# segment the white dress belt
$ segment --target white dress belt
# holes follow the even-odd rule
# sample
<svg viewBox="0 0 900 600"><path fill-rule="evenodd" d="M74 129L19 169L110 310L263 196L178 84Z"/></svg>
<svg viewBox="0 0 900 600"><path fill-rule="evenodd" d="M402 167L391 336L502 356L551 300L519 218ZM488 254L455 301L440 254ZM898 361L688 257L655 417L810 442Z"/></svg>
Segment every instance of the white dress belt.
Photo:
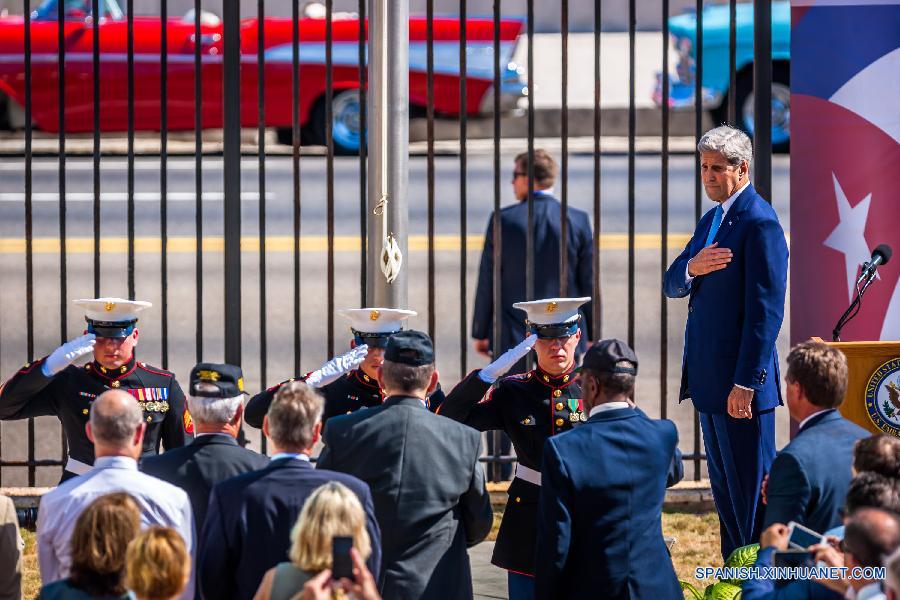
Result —
<svg viewBox="0 0 900 600"><path fill-rule="evenodd" d="M77 475L82 475L90 471L93 467L83 462L73 458L69 455L65 466L65 470L73 473Z"/></svg>
<svg viewBox="0 0 900 600"><path fill-rule="evenodd" d="M516 466L515 476L523 480L538 486L541 486L541 473L538 471L530 468L519 463Z"/></svg>

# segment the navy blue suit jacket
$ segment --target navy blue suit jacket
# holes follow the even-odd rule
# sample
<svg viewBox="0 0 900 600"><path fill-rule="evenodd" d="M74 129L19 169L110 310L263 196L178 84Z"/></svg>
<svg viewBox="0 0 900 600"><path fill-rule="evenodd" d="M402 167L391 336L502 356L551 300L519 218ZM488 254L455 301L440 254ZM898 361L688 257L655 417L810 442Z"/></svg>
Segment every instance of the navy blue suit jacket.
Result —
<svg viewBox="0 0 900 600"><path fill-rule="evenodd" d="M651 419L635 408L620 408L595 414L582 426L547 439L544 445L535 568L536 598L591 598L601 596L606 599L681 598L682 592L663 538L661 515L670 468L677 448L678 434L672 421Z"/></svg>
<svg viewBox="0 0 900 600"><path fill-rule="evenodd" d="M283 458L271 462L266 468L235 477L218 484L213 488L199 546L197 576L202 597L208 599L252 599L266 571L280 562L287 561L290 544L290 533L306 500L316 488L333 481L346 485L358 496L367 516L367 528L372 544L372 553L367 563L372 573L379 573L381 548L379 531L369 487L357 478L345 474L314 468L309 462L291 458Z"/></svg>
<svg viewBox="0 0 900 600"><path fill-rule="evenodd" d="M741 600L843 600L844 596L812 580L796 580L779 587L775 587L775 579L747 579L742 585ZM774 547L760 548L755 566L760 567L773 567Z"/></svg>
<svg viewBox="0 0 900 600"><path fill-rule="evenodd" d="M534 192L534 298L526 298L526 254L528 227L528 201L523 201L501 209L501 338L495 357L525 339L525 312L512 307L513 303L530 299L551 298L560 296L559 277L561 237L561 204L551 194ZM587 212L568 207L567 253L568 264L567 283L567 297L591 296L593 278L592 255L592 232ZM493 213L488 222L479 270L472 325L472 337L476 339L489 339L493 349ZM584 319L583 340L585 345L592 333L591 306L588 302L581 310Z"/></svg>
<svg viewBox="0 0 900 600"><path fill-rule="evenodd" d="M789 444L778 453L771 467L767 491L767 502L763 529L775 523L786 524L792 520L820 533L842 524L840 513L844 503L851 478L851 466L854 446L857 440L868 437L870 432L843 418L837 410L831 410L812 417Z"/></svg>
<svg viewBox="0 0 900 600"><path fill-rule="evenodd" d="M671 298L690 296L685 338L680 400L691 398L698 411L706 413L725 413L728 394L735 384L754 389L753 410L757 412L773 408L781 403L778 360L775 344L783 319L787 279L788 251L783 230L773 209L755 190L751 184L734 200L713 241L732 250L733 257L727 268L694 278L688 285L686 278L687 263L703 248L716 210L711 209L701 219L689 243L664 275L664 293Z"/></svg>

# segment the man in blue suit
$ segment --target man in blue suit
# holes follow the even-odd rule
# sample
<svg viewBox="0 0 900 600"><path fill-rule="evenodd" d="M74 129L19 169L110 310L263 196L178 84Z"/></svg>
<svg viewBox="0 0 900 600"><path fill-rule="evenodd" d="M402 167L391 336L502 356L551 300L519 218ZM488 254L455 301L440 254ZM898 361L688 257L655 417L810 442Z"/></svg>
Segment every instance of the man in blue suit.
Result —
<svg viewBox="0 0 900 600"><path fill-rule="evenodd" d="M792 418L799 423L798 433L790 443L779 452L772 465L767 486L767 502L763 527L795 521L821 534L841 524L841 512L851 479L851 464L856 441L869 437L868 431L842 417L837 409L843 401L847 385L848 369L845 356L841 351L824 343L808 341L794 346L787 358L788 367L786 377L787 404Z"/></svg>
<svg viewBox="0 0 900 600"><path fill-rule="evenodd" d="M775 456L775 407L781 404L776 340L782 323L786 288L788 252L782 227L773 208L750 185L751 142L744 132L722 125L706 133L699 143L702 179L707 195L718 205L703 216L686 248L667 270L664 279L664 293L671 298L689 297L680 396L680 400L691 398L700 415L712 490L719 517L723 558L728 556L733 549L758 540L762 518L761 483Z"/></svg>
<svg viewBox="0 0 900 600"><path fill-rule="evenodd" d="M666 487L677 482L683 474L676 427L671 421L650 419L631 402L638 363L633 351L622 341L611 339L596 343L585 354L581 374L584 409L591 414L584 425L549 438L544 442L535 566L535 598L602 598L616 600L683 597L662 533L661 514Z"/></svg>
<svg viewBox="0 0 900 600"><path fill-rule="evenodd" d="M300 382L290 382L279 389L263 422L263 429L273 453L270 464L266 468L237 476L217 484L211 494L198 552L197 573L201 594L205 599L252 599L267 570L288 559L290 535L304 503L316 488L331 481L342 483L357 495L365 511L372 551L367 564L370 571L377 576L380 567L381 539L369 487L357 478L341 473L313 468L308 458L320 434L324 399L313 389Z"/></svg>

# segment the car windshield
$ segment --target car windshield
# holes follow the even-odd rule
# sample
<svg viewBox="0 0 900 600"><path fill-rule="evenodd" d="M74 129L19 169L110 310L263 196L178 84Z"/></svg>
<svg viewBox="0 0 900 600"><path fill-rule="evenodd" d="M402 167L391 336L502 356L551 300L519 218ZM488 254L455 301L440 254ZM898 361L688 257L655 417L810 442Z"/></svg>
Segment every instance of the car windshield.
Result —
<svg viewBox="0 0 900 600"><path fill-rule="evenodd" d="M55 21L58 16L59 1L64 2L65 20L83 21L92 14L92 8L93 0L45 0L38 9L34 11L32 18L36 20ZM123 14L116 0L98 0L102 18L116 20L123 18Z"/></svg>

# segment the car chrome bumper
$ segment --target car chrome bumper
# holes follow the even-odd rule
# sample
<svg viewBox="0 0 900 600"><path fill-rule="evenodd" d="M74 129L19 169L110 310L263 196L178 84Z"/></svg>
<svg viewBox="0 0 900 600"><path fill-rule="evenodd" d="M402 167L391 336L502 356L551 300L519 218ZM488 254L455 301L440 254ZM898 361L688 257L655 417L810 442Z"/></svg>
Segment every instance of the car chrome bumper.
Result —
<svg viewBox="0 0 900 600"><path fill-rule="evenodd" d="M500 88L500 113L507 113L514 112L520 109L520 101L528 96L528 86L522 77L524 69L511 61L501 75ZM489 115L493 113L494 105L494 87L491 86L480 102L479 113L483 115Z"/></svg>
<svg viewBox="0 0 900 600"><path fill-rule="evenodd" d="M682 78L673 74L669 74L669 108L682 109L695 108L695 82L693 78ZM704 87L702 91L702 104L704 109L712 109L721 106L724 93ZM652 96L654 103L659 107L662 103L662 72L656 72L656 84Z"/></svg>

